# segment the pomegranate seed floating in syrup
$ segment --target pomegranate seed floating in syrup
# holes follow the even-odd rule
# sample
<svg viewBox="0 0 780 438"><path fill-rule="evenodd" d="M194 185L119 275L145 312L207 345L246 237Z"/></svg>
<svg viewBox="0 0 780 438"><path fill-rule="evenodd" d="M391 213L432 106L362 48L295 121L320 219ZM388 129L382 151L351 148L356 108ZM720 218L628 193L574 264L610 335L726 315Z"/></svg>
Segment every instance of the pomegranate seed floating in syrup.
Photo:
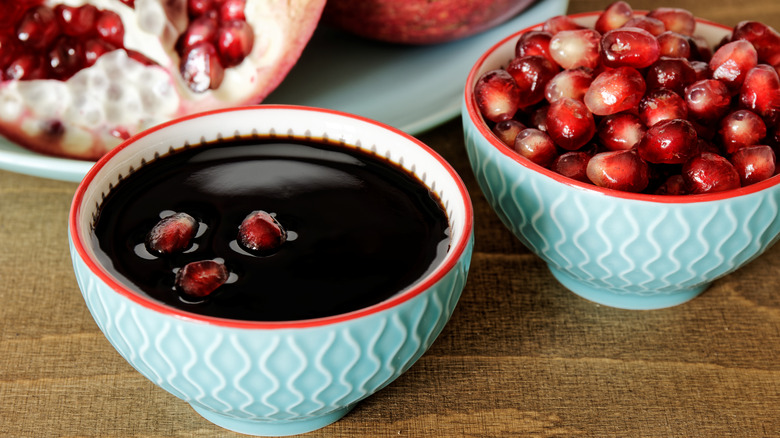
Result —
<svg viewBox="0 0 780 438"><path fill-rule="evenodd" d="M487 71L475 84L474 95L484 119L497 138L522 157L572 179L615 190L664 195L700 194L729 190L763 181L777 174L776 152L780 146L780 33L765 24L748 20L735 26L731 35L712 48L696 31L696 20L690 11L678 8L657 8L644 15L635 13L628 3L618 0L607 7L598 17L592 30L563 15L551 18L538 29L521 34L515 46L515 58L503 69Z"/></svg>

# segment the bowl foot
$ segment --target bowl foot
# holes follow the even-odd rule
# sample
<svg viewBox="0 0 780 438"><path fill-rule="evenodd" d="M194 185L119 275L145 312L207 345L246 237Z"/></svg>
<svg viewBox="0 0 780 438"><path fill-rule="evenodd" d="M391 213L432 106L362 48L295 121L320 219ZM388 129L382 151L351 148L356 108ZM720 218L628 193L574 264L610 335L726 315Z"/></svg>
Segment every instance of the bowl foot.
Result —
<svg viewBox="0 0 780 438"><path fill-rule="evenodd" d="M226 416L207 409L191 405L196 412L209 421L221 427L232 431L249 435L262 436L287 436L301 434L313 431L324 427L340 419L348 413L355 405L342 408L322 416L303 420L287 421L255 421L235 418Z"/></svg>
<svg viewBox="0 0 780 438"><path fill-rule="evenodd" d="M709 287L710 283L686 289L682 289L669 293L661 293L650 295L626 294L615 293L608 290L594 287L574 278L567 273L552 266L547 266L555 278L565 287L581 297L593 302L607 306L617 308L635 310L651 310L672 307L688 301L696 297Z"/></svg>

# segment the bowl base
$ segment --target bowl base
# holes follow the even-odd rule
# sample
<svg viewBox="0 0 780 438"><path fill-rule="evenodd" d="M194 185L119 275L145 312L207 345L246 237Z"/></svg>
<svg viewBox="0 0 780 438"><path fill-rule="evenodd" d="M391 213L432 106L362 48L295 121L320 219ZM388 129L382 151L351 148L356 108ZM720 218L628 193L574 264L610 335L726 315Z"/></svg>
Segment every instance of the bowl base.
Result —
<svg viewBox="0 0 780 438"><path fill-rule="evenodd" d="M626 294L615 293L605 289L600 289L584 283L565 272L548 264L549 269L555 278L565 287L579 296L595 303L616 308L634 310L651 310L672 307L686 302L696 297L709 287L710 283L668 293L661 293L650 295Z"/></svg>
<svg viewBox="0 0 780 438"><path fill-rule="evenodd" d="M225 429L244 434L259 436L286 436L302 434L322 428L340 419L348 413L354 406L354 405L339 409L325 415L304 420L286 421L255 421L235 418L226 416L207 409L191 405L195 411L207 420Z"/></svg>

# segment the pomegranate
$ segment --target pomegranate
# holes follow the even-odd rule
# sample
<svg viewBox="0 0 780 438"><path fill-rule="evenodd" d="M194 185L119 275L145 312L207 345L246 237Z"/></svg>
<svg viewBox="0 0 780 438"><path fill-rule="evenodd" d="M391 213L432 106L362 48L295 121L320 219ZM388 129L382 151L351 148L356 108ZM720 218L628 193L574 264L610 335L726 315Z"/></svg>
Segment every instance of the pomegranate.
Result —
<svg viewBox="0 0 780 438"><path fill-rule="evenodd" d="M637 13L624 1L615 1L596 17L594 28L581 25L581 21L558 15L518 37L513 57L500 68L487 72L476 82L474 93L478 109L496 137L521 157L571 179L609 189L660 195L704 194L730 190L762 181L777 175L776 156L780 142L780 34L769 26L755 22L741 22L730 35L713 45L696 33L696 22L691 12L677 8L658 8L645 14Z"/></svg>
<svg viewBox="0 0 780 438"><path fill-rule="evenodd" d="M435 1L423 0L328 0L323 15L324 21L333 26L359 36L387 42L407 44L432 44L455 40L484 31L509 19L532 4L534 0L439 0Z"/></svg>
<svg viewBox="0 0 780 438"><path fill-rule="evenodd" d="M0 134L25 147L41 153L78 159L95 160L136 132L175 117L209 109L258 103L277 87L297 60L318 22L325 0L295 0L287 2L273 2L265 0L140 0L119 2L104 0L25 0L12 3L0 18Z"/></svg>

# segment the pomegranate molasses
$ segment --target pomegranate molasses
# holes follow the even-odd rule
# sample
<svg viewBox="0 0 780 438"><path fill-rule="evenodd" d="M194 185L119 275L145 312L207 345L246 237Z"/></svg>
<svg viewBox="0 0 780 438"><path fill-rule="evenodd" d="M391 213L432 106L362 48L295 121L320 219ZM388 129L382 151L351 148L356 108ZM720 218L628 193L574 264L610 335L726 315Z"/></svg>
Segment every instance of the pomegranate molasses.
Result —
<svg viewBox="0 0 780 438"><path fill-rule="evenodd" d="M444 258L449 246L448 220L439 198L412 174L384 158L350 146L318 140L262 137L235 139L186 148L147 163L123 179L105 197L94 226L94 236L114 275L151 297L173 307L208 316L242 320L269 321L301 320L341 314L376 304L411 286ZM259 218L276 233L274 250L255 251L244 242L248 222ZM172 251L158 251L160 238L178 239ZM197 275L213 275L202 288ZM177 230L175 236L159 236L167 229Z"/></svg>

